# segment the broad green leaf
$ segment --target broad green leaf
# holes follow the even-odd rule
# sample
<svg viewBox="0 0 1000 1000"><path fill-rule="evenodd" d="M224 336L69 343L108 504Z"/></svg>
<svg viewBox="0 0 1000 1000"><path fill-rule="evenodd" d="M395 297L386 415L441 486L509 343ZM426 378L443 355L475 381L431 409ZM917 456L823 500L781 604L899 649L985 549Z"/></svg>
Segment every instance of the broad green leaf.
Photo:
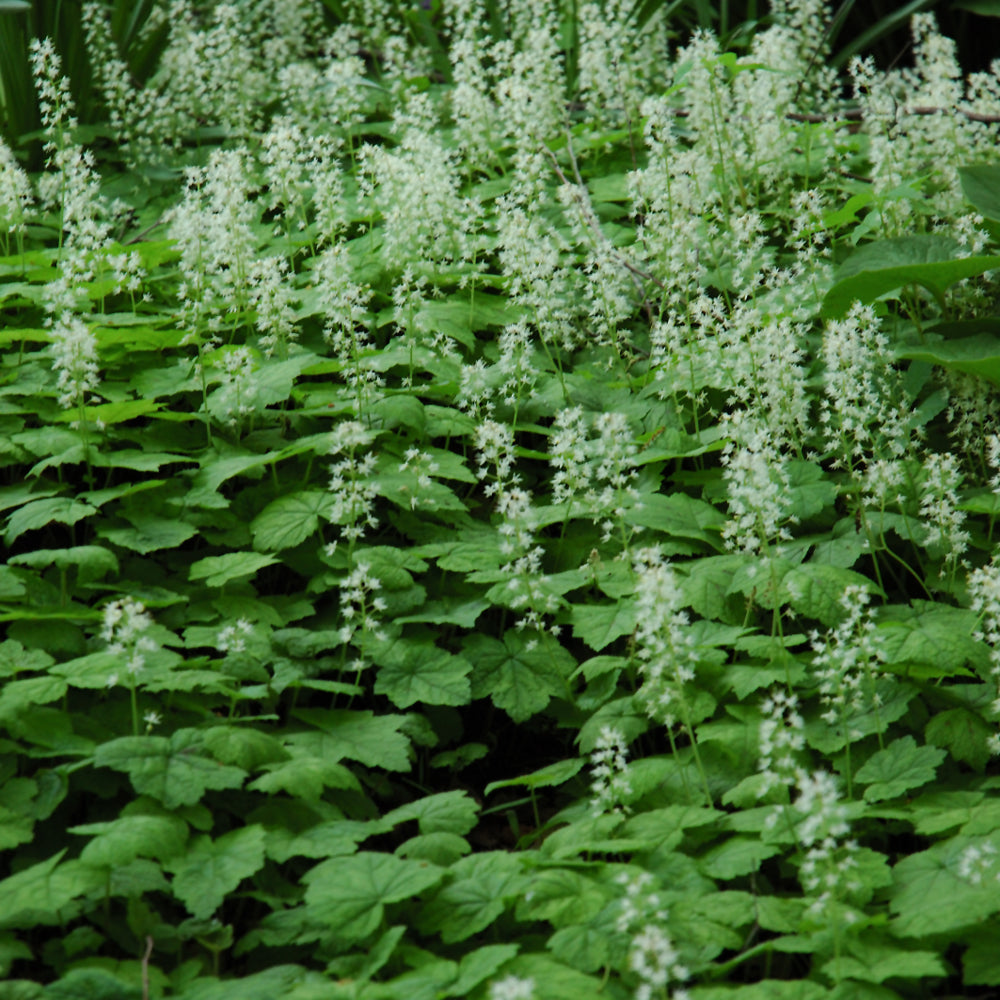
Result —
<svg viewBox="0 0 1000 1000"><path fill-rule="evenodd" d="M352 856L335 858L322 862L304 875L301 880L306 884L305 905L310 919L322 925L325 931L347 941L360 941L372 934L382 922L385 906L414 897L441 881L445 871L426 862L405 860L389 854L370 852L360 852Z"/></svg>
<svg viewBox="0 0 1000 1000"><path fill-rule="evenodd" d="M929 743L946 749L955 760L967 763L981 774L992 755L988 740L996 733L996 727L987 723L981 715L963 708L955 708L936 712L925 728L924 736Z"/></svg>
<svg viewBox="0 0 1000 1000"><path fill-rule="evenodd" d="M627 509L625 518L627 523L653 529L671 536L694 539L704 542L716 549L721 549L721 530L726 517L712 505L681 492L667 494L658 493L642 495L639 501Z"/></svg>
<svg viewBox="0 0 1000 1000"><path fill-rule="evenodd" d="M688 566L684 566L687 576L679 576L679 583L686 602L699 615L707 619L731 621L730 610L736 611L742 609L743 602L732 596L729 589L735 572L744 565L745 557L737 554L710 557L694 561Z"/></svg>
<svg viewBox="0 0 1000 1000"><path fill-rule="evenodd" d="M552 697L565 694L568 690L567 678L572 675L577 664L562 646L544 637L539 641L515 630L508 630L501 641L482 634L473 635L466 640L463 648L466 658L473 663L472 698L491 697L496 706L506 711L515 722L521 722L545 708Z"/></svg>
<svg viewBox="0 0 1000 1000"><path fill-rule="evenodd" d="M76 968L70 970L58 980L49 985L45 991L45 1000L141 1000L141 991L138 986L119 978L108 971L97 968Z"/></svg>
<svg viewBox="0 0 1000 1000"><path fill-rule="evenodd" d="M144 554L165 549L177 549L197 533L195 525L183 520L156 515L130 511L126 516L133 526L128 528L101 528L99 534L104 538L116 545Z"/></svg>
<svg viewBox="0 0 1000 1000"><path fill-rule="evenodd" d="M584 997L599 997L603 995L602 977L586 975L558 961L546 954L540 953L523 954L523 952L510 961L503 969L503 974L531 980L543 986L544 992L540 991L536 996L543 997L547 1000L580 1000Z"/></svg>
<svg viewBox="0 0 1000 1000"><path fill-rule="evenodd" d="M58 700L66 694L67 684L63 678L56 676L41 676L19 680L7 681L0 689L0 719L8 719L16 716L22 710L33 705L44 705Z"/></svg>
<svg viewBox="0 0 1000 1000"><path fill-rule="evenodd" d="M526 787L531 789L561 785L572 778L581 770L585 763L584 759L567 759L547 766L530 774L520 777L491 782L484 790L483 795L488 797L492 791L508 787Z"/></svg>
<svg viewBox="0 0 1000 1000"><path fill-rule="evenodd" d="M151 795L169 809L197 803L206 791L238 788L247 775L242 769L222 764L201 752L204 746L202 733L192 729L180 729L169 737L147 736L122 737L100 745L95 754L94 760L97 767L108 767L128 774L137 792Z"/></svg>
<svg viewBox="0 0 1000 1000"><path fill-rule="evenodd" d="M899 942L886 936L875 940L860 938L851 941L849 947L851 954L829 960L823 968L825 974L835 980L846 978L873 983L881 983L888 979L915 979L924 980L946 977L949 971L940 955L935 951L914 950L901 946Z"/></svg>
<svg viewBox="0 0 1000 1000"><path fill-rule="evenodd" d="M427 643L416 643L400 640L379 650L375 656L379 666L375 688L375 693L386 695L397 707L406 708L419 702L426 704L459 706L469 704L471 688L469 678L473 666L466 659Z"/></svg>
<svg viewBox="0 0 1000 1000"><path fill-rule="evenodd" d="M420 833L427 834L445 832L463 835L469 832L477 823L479 806L465 791L449 791L425 796L391 811L382 817L382 823L391 826L413 820L417 820Z"/></svg>
<svg viewBox="0 0 1000 1000"><path fill-rule="evenodd" d="M383 767L389 770L408 771L410 767L410 742L400 731L405 720L404 716L385 714L378 715L368 710L348 710L299 709L291 714L317 731L293 735L289 739L289 743L307 750L314 750L317 757L335 761L345 758L358 761L370 767Z"/></svg>
<svg viewBox="0 0 1000 1000"><path fill-rule="evenodd" d="M963 928L973 928L1000 911L1000 895L997 891L995 880L988 878L976 885L960 874L963 857L970 848L982 853L984 843L996 854L998 846L994 838L975 838L959 836L935 845L928 850L904 857L893 869L893 886L890 896L890 912L896 915L889 926L893 934L900 937L918 937L949 934Z"/></svg>
<svg viewBox="0 0 1000 1000"><path fill-rule="evenodd" d="M869 303L908 284L920 283L939 298L948 286L962 279L979 275L997 268L1000 258L990 256L962 257L960 246L950 237L935 235L913 235L904 237L874 241L859 248L841 265L835 275L835 283L825 297L822 309L824 317L835 318L846 313L853 301Z"/></svg>
<svg viewBox="0 0 1000 1000"><path fill-rule="evenodd" d="M201 458L201 468L193 475L188 500L189 504L211 498L222 484L231 478L270 463L282 457L282 452L277 450L258 454L248 452L222 455L210 452L204 453Z"/></svg>
<svg viewBox="0 0 1000 1000"><path fill-rule="evenodd" d="M154 858L163 861L175 856L183 850L188 837L188 825L176 815L128 815L108 822L68 828L69 833L92 837L81 852L81 859L91 865L112 867L125 864L138 857Z"/></svg>
<svg viewBox="0 0 1000 1000"><path fill-rule="evenodd" d="M583 923L595 917L608 902L608 891L595 880L579 872L563 868L544 868L532 874L530 892L518 903L517 914L519 920L529 919L544 920L558 927L574 923Z"/></svg>
<svg viewBox="0 0 1000 1000"><path fill-rule="evenodd" d="M963 193L966 198L981 215L988 219L1000 221L1000 167L994 164L959 166L958 173ZM955 4L968 10L977 7L990 7L993 16L1000 16L1000 5L993 0L981 0L977 5L970 2Z"/></svg>
<svg viewBox="0 0 1000 1000"><path fill-rule="evenodd" d="M582 605L573 604L570 611L574 637L580 639L595 651L600 651L622 636L632 634L636 628L636 601L622 598L611 604L602 604L590 603Z"/></svg>
<svg viewBox="0 0 1000 1000"><path fill-rule="evenodd" d="M1000 985L1000 953L996 946L996 924L995 920L963 937L963 943L969 945L962 958L962 980L964 985Z"/></svg>
<svg viewBox="0 0 1000 1000"><path fill-rule="evenodd" d="M100 422L107 426L129 421L160 409L160 404L151 399L137 399L84 407L85 419L92 422ZM61 412L54 418L60 422L68 422L79 418L79 413L76 409Z"/></svg>
<svg viewBox="0 0 1000 1000"><path fill-rule="evenodd" d="M575 925L563 928L551 936L547 943L547 947L554 957L571 967L585 973L596 972L607 964L609 955L609 939L612 928L594 927L592 923L583 925Z"/></svg>
<svg viewBox="0 0 1000 1000"><path fill-rule="evenodd" d="M926 363L981 378L995 385L1000 385L1000 339L993 332L982 332L972 336L916 346L897 347L895 351L897 357Z"/></svg>
<svg viewBox="0 0 1000 1000"><path fill-rule="evenodd" d="M55 498L34 500L17 509L10 515L4 537L5 543L9 546L27 531L36 530L54 522L71 525L97 512L97 508L85 503L79 502L66 497L53 497Z"/></svg>
<svg viewBox="0 0 1000 1000"><path fill-rule="evenodd" d="M689 991L690 1000L828 1000L829 992L827 988L817 983L802 979L788 980L764 979L755 983L727 986L697 986ZM881 1000L896 1000L895 995L888 995ZM863 994L856 994L858 1000L862 1000ZM852 983L853 989L858 989L857 985Z"/></svg>
<svg viewBox="0 0 1000 1000"><path fill-rule="evenodd" d="M491 976L507 961L515 956L521 946L517 944L494 944L483 946L464 955L459 965L459 974L457 980L448 988L449 996L466 997L471 995L473 990Z"/></svg>
<svg viewBox="0 0 1000 1000"><path fill-rule="evenodd" d="M262 510L250 525L256 550L271 551L293 548L317 532L321 517L330 506L330 494L322 491L301 491L278 498Z"/></svg>
<svg viewBox="0 0 1000 1000"><path fill-rule="evenodd" d="M77 569L78 581L81 585L102 579L110 573L117 574L119 570L118 560L110 550L97 545L74 546L67 549L41 549L11 557L8 562L12 565L23 565L39 568L54 566L61 570L73 567Z"/></svg>
<svg viewBox="0 0 1000 1000"><path fill-rule="evenodd" d="M421 910L418 924L422 931L439 933L446 944L464 940L486 929L519 894L526 881L522 871L522 863L518 857L504 852L483 852L458 861L451 868L452 877Z"/></svg>
<svg viewBox="0 0 1000 1000"><path fill-rule="evenodd" d="M864 795L865 800L871 802L894 798L911 789L919 787L934 779L937 767L946 757L945 751L936 747L918 746L912 736L906 736L895 740L884 749L875 753L855 775L856 782L866 785Z"/></svg>
<svg viewBox="0 0 1000 1000"><path fill-rule="evenodd" d="M852 585L861 586L870 592L873 588L870 580L861 574L827 564L808 562L793 568L784 575L780 587L781 599L788 602L795 611L804 616L815 619L828 626L832 626L843 620L847 612L840 603L846 588Z"/></svg>
<svg viewBox="0 0 1000 1000"><path fill-rule="evenodd" d="M471 853L472 847L465 838L451 833L438 832L430 834L420 834L405 841L396 848L394 853L401 857L426 861L444 868L449 867L461 858Z"/></svg>
<svg viewBox="0 0 1000 1000"><path fill-rule="evenodd" d="M787 514L802 522L818 515L835 502L837 495L836 485L831 482L821 466L814 462L795 460L788 463L789 488L787 496L788 500Z"/></svg>
<svg viewBox="0 0 1000 1000"><path fill-rule="evenodd" d="M60 923L63 919L62 910L74 900L100 887L105 879L104 873L79 861L62 862L63 851L0 881L0 898L4 901L0 912L0 929L20 927L31 928L38 924L51 925Z"/></svg>
<svg viewBox="0 0 1000 1000"><path fill-rule="evenodd" d="M848 742L852 743L875 733L885 733L890 725L906 713L909 704L917 693L916 688L891 678L881 678L876 681L874 693L866 684L862 688L861 705L848 713L846 720L839 719L833 724L819 718L811 719L806 723L804 730L808 744L822 753L831 754L844 748Z"/></svg>
<svg viewBox="0 0 1000 1000"><path fill-rule="evenodd" d="M249 790L271 794L282 792L297 798L320 800L326 788L348 789L360 791L361 787L357 779L348 768L338 763L317 757L295 754L291 760L275 764L264 765L265 774L246 785Z"/></svg>
<svg viewBox="0 0 1000 1000"><path fill-rule="evenodd" d="M248 772L254 771L264 764L288 759L288 753L278 739L263 731L248 725L233 725L211 727L203 732L204 746L214 757L223 763L237 766Z"/></svg>
<svg viewBox="0 0 1000 1000"><path fill-rule="evenodd" d="M253 576L262 569L278 562L275 557L246 551L228 553L224 555L206 557L194 563L189 569L189 579L194 581L203 579L208 587L221 587L230 581Z"/></svg>
<svg viewBox="0 0 1000 1000"><path fill-rule="evenodd" d="M194 917L204 919L210 917L243 880L250 877L263 867L265 835L262 825L256 824L236 829L214 840L202 835L195 839L181 856L167 862L166 868L173 873L172 887L174 893Z"/></svg>
<svg viewBox="0 0 1000 1000"><path fill-rule="evenodd" d="M298 834L287 828L275 828L268 831L267 851L269 856L279 862L286 862L289 858L300 856L314 859L353 854L357 848L357 844L371 836L386 832L390 828L379 822L367 823L333 820L325 823L319 823ZM358 783L356 790L361 790Z"/></svg>
<svg viewBox="0 0 1000 1000"><path fill-rule="evenodd" d="M768 858L783 852L782 845L762 843L759 838L736 836L709 850L698 859L700 869L711 878L728 880L747 875L758 870L762 862Z"/></svg>
<svg viewBox="0 0 1000 1000"><path fill-rule="evenodd" d="M491 606L489 602L477 599L465 601L444 599L437 601L427 601L417 613L401 616L396 616L394 620L397 624L414 623L443 624L453 624L469 629L474 628L479 616Z"/></svg>
<svg viewBox="0 0 1000 1000"><path fill-rule="evenodd" d="M877 619L879 639L887 658L887 668L906 676L939 678L962 674L966 663L976 658L979 646L971 637L976 621L974 613L965 609L939 604L917 608L890 607L883 610Z"/></svg>

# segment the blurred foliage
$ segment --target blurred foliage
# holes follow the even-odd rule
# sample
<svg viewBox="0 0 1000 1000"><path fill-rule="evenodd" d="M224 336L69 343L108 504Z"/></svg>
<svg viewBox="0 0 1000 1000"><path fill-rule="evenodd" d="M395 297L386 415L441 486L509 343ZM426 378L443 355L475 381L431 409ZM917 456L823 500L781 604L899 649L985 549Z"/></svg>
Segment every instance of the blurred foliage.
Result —
<svg viewBox="0 0 1000 1000"><path fill-rule="evenodd" d="M33 37L52 37L63 60L82 123L100 120L99 102L92 81L81 14L82 0L0 0L0 136L27 158L32 169L40 166L40 146L33 138L40 125L28 57L28 46ZM966 72L985 69L996 56L995 31L1000 14L1000 0L911 0L901 3L890 0L845 0L834 9L829 32L834 66L843 67L854 54L872 54L881 68L906 64L910 47L909 18L916 12L933 11L943 33L957 42L960 61ZM763 0L636 0L633 16L639 25L658 15L668 17L678 41L700 28L718 33L725 48L746 48L758 28L768 23L770 5ZM142 81L154 71L164 33L148 38L141 31L158 0L114 0L109 4L112 32L135 80ZM397 4L409 35L443 57L444 48L438 35L442 25L441 0ZM563 0L567 15L566 47L572 75L575 36L573 18L578 0ZM504 21L502 0L486 0L494 26L502 34ZM323 0L332 22L344 17L344 0Z"/></svg>

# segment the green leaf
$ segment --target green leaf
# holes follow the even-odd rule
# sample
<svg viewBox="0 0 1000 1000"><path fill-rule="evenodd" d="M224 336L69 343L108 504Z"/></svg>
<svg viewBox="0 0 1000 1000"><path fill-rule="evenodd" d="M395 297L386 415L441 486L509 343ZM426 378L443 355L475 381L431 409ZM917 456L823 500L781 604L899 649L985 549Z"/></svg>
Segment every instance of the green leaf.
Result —
<svg viewBox="0 0 1000 1000"><path fill-rule="evenodd" d="M404 860L389 854L370 852L360 852L351 856L334 858L320 863L301 878L306 885L305 904L310 920L323 926L325 931L347 941L360 941L372 934L383 921L385 906L413 897L441 881L445 871L424 861Z"/></svg>
<svg viewBox="0 0 1000 1000"><path fill-rule="evenodd" d="M962 942L969 945L962 958L962 980L964 985L1000 985L1000 953L996 946L996 938L997 930L995 920L989 924L964 937Z"/></svg>
<svg viewBox="0 0 1000 1000"><path fill-rule="evenodd" d="M545 953L519 954L503 968L504 974L529 979L539 984L540 988L536 996L548 1000L580 1000L585 997L594 998L603 996L604 985L599 977L586 975L557 961ZM809 1000L800 995L796 1000Z"/></svg>
<svg viewBox="0 0 1000 1000"><path fill-rule="evenodd" d="M711 849L699 858L699 866L703 873L712 878L729 880L758 871L763 860L785 851L781 845L764 843L758 838L737 836L730 838L720 845Z"/></svg>
<svg viewBox="0 0 1000 1000"><path fill-rule="evenodd" d="M138 399L84 407L84 418L89 422L100 422L107 426L125 422L156 411L160 409L160 404L151 399ZM61 412L53 418L58 422L68 422L80 419L79 411L75 409Z"/></svg>
<svg viewBox="0 0 1000 1000"><path fill-rule="evenodd" d="M492 976L507 961L516 955L520 946L516 944L494 944L481 947L464 955L460 961L458 979L448 988L449 996L464 997L470 996L475 988Z"/></svg>
<svg viewBox="0 0 1000 1000"><path fill-rule="evenodd" d="M100 887L105 880L104 872L77 861L62 862L65 849L49 859L24 869L0 882L0 898L4 901L0 912L0 928L26 927L30 928L37 924L58 924L63 918L60 912L74 900Z"/></svg>
<svg viewBox="0 0 1000 1000"><path fill-rule="evenodd" d="M881 646L887 658L886 668L907 676L938 678L962 674L966 663L975 659L979 651L978 644L971 638L976 622L976 615L968 610L939 604L917 608L893 606L882 610L877 620Z"/></svg>
<svg viewBox="0 0 1000 1000"><path fill-rule="evenodd" d="M517 897L525 883L519 857L502 852L484 852L460 860L451 867L452 877L421 910L418 925L424 933L437 932L446 944L464 940L488 927L506 908L509 902Z"/></svg>
<svg viewBox="0 0 1000 1000"><path fill-rule="evenodd" d="M167 738L152 736L122 737L100 745L94 756L95 765L128 773L137 792L153 796L169 809L197 803L206 791L239 788L247 774L240 768L224 765L203 754L203 736L198 730L180 729Z"/></svg>
<svg viewBox="0 0 1000 1000"><path fill-rule="evenodd" d="M253 521L250 526L255 549L269 551L293 548L318 531L321 517L330 506L330 494L322 491L301 491L280 497L268 505Z"/></svg>
<svg viewBox="0 0 1000 1000"><path fill-rule="evenodd" d="M429 643L416 643L400 640L379 649L373 656L380 665L375 686L375 694L385 694L397 707L406 708L417 703L458 706L468 704L471 696L470 674L473 666L466 659L441 649Z"/></svg>
<svg viewBox="0 0 1000 1000"><path fill-rule="evenodd" d="M829 992L825 986L804 979L786 980L763 979L755 983L732 986L699 986L689 991L690 1000L828 1000ZM883 1000L896 1000L896 996L887 996ZM859 994L855 1000L863 1000ZM855 984L851 984L854 989L859 989Z"/></svg>
<svg viewBox="0 0 1000 1000"><path fill-rule="evenodd" d="M906 736L895 740L884 749L875 753L855 775L856 782L869 786L864 791L865 801L872 802L894 798L913 788L917 788L934 779L937 767L946 757L945 751L935 747L918 746L912 736Z"/></svg>
<svg viewBox="0 0 1000 1000"><path fill-rule="evenodd" d="M526 787L531 789L561 785L576 775L582 768L587 761L580 759L567 759L547 766L528 775L492 782L486 786L482 795L489 796L492 791L508 787Z"/></svg>
<svg viewBox="0 0 1000 1000"><path fill-rule="evenodd" d="M66 497L56 497L49 499L42 499L29 502L12 513L8 521L4 537L5 544L9 546L27 531L36 530L54 522L71 525L97 512L97 508L85 503L79 502Z"/></svg>
<svg viewBox="0 0 1000 1000"><path fill-rule="evenodd" d="M544 868L532 874L531 891L518 903L517 916L519 920L531 919L547 921L557 926L588 921L595 917L604 907L608 900L607 890L595 880L587 877L581 873L563 868Z"/></svg>
<svg viewBox="0 0 1000 1000"><path fill-rule="evenodd" d="M890 926L891 933L900 937L921 937L931 935L947 935L963 928L973 928L1000 911L1000 897L994 880L988 878L976 886L958 873L964 856L969 847L981 852L984 844L989 844L994 854L998 847L997 840L959 836L935 845L928 850L904 857L893 869L893 886L890 897L890 911L896 915Z"/></svg>
<svg viewBox="0 0 1000 1000"><path fill-rule="evenodd" d="M217 759L225 764L234 765L248 772L252 772L265 764L289 759L289 754L278 739L265 732L247 725L228 725L212 727L203 732L204 747Z"/></svg>
<svg viewBox="0 0 1000 1000"><path fill-rule="evenodd" d="M1000 339L992 332L982 332L973 336L930 344L895 348L895 355L900 358L918 361L982 378L994 385L1000 385Z"/></svg>
<svg viewBox="0 0 1000 1000"><path fill-rule="evenodd" d="M113 544L142 554L165 549L177 549L197 533L197 528L187 521L134 511L130 511L126 515L132 526L128 528L101 528L98 533Z"/></svg>
<svg viewBox="0 0 1000 1000"><path fill-rule="evenodd" d="M320 800L326 788L362 790L358 780L348 768L332 761L297 753L291 760L280 763L264 765L265 774L247 785L248 790L270 794L284 792L291 796L308 800Z"/></svg>
<svg viewBox="0 0 1000 1000"><path fill-rule="evenodd" d="M480 615L491 606L488 601L476 599L466 601L442 599L438 601L427 601L417 613L395 617L396 624L415 623L442 624L453 624L469 629L473 629Z"/></svg>
<svg viewBox="0 0 1000 1000"><path fill-rule="evenodd" d="M189 569L189 579L194 581L203 579L208 587L221 587L233 580L254 576L259 570L279 562L275 557L256 553L242 551L229 553L219 556L206 557L194 563Z"/></svg>
<svg viewBox="0 0 1000 1000"><path fill-rule="evenodd" d="M400 731L405 721L405 716L385 714L375 715L372 711L341 709L337 710L299 709L291 714L319 732L298 733L288 738L289 744L312 752L319 758L335 761L345 758L359 761L369 767L380 767L396 771L408 771L410 767L410 742Z"/></svg>
<svg viewBox="0 0 1000 1000"><path fill-rule="evenodd" d="M10 565L23 565L39 568L54 566L61 571L74 566L78 572L78 581L81 585L99 580L111 573L117 574L119 570L118 561L114 554L107 549L97 545L74 546L67 549L40 549L11 557L8 561Z"/></svg>
<svg viewBox="0 0 1000 1000"><path fill-rule="evenodd" d="M949 971L938 952L907 949L888 936L881 936L877 939L867 938L852 938L848 946L851 954L829 960L823 967L824 974L836 981L843 979L854 979L862 982L879 983L891 978L927 980L947 976Z"/></svg>
<svg viewBox="0 0 1000 1000"><path fill-rule="evenodd" d="M91 865L112 867L126 864L138 857L152 858L163 861L175 856L183 850L188 837L188 826L181 818L170 815L128 815L112 821L68 828L67 832L92 838L81 851L81 859Z"/></svg>
<svg viewBox="0 0 1000 1000"><path fill-rule="evenodd" d="M927 725L924 734L928 742L948 750L954 759L968 764L981 774L992 755L988 743L996 729L984 721L981 715L963 708L955 708L937 712Z"/></svg>
<svg viewBox="0 0 1000 1000"><path fill-rule="evenodd" d="M712 505L681 492L667 494L658 493L642 495L639 501L626 511L625 519L627 523L653 529L675 537L694 539L704 542L716 549L721 549L721 530L726 520L725 516Z"/></svg>
<svg viewBox="0 0 1000 1000"><path fill-rule="evenodd" d="M779 592L783 602L787 601L795 611L809 618L813 618L828 626L837 625L847 614L840 602L846 588L851 585L857 585L872 591L871 581L861 574L827 564L809 562L790 569L782 579Z"/></svg>
<svg viewBox="0 0 1000 1000"><path fill-rule="evenodd" d="M594 651L600 651L622 636L631 634L636 628L636 612L635 601L620 599L613 604L597 604L573 605L570 610L573 633L574 637L584 642Z"/></svg>
<svg viewBox="0 0 1000 1000"><path fill-rule="evenodd" d="M142 995L138 986L126 982L109 972L101 969L76 968L69 971L61 978L48 986L45 991L45 1000L140 1000Z"/></svg>
<svg viewBox="0 0 1000 1000"><path fill-rule="evenodd" d="M988 219L1000 221L1000 167L992 164L959 167L958 172L962 189L966 198L981 215ZM1000 16L1000 5L994 0L987 0L977 6L989 6L992 16ZM969 2L955 5L969 9L973 6Z"/></svg>
<svg viewBox="0 0 1000 1000"><path fill-rule="evenodd" d="M67 689L67 683L63 678L55 676L42 676L20 680L8 681L0 689L0 719L14 719L18 713L31 706L48 704L63 697Z"/></svg>
<svg viewBox="0 0 1000 1000"><path fill-rule="evenodd" d="M546 637L535 639L515 630L508 630L501 641L482 634L473 635L466 640L463 652L474 665L472 681L472 698L491 697L496 706L506 711L515 722L521 722L545 708L552 696L561 695L568 691L567 680L577 665L562 646Z"/></svg>
<svg viewBox="0 0 1000 1000"><path fill-rule="evenodd" d="M193 916L202 920L212 916L228 895L244 880L263 868L265 835L262 825L255 824L236 829L214 840L204 835L197 837L181 857L167 862L166 867L174 876L172 883L173 892Z"/></svg>
<svg viewBox="0 0 1000 1000"><path fill-rule="evenodd" d="M838 269L833 287L825 295L821 314L827 318L835 318L846 313L854 301L869 303L908 284L917 283L929 289L939 299L948 286L962 279L980 275L1000 266L1000 258L990 256L962 257L959 245L950 237L920 234L872 242L855 251Z"/></svg>
<svg viewBox="0 0 1000 1000"><path fill-rule="evenodd" d="M445 832L463 835L469 832L477 823L479 806L466 792L456 790L429 795L397 808L382 817L382 821L385 825L394 826L404 822L416 820L421 833L426 834Z"/></svg>

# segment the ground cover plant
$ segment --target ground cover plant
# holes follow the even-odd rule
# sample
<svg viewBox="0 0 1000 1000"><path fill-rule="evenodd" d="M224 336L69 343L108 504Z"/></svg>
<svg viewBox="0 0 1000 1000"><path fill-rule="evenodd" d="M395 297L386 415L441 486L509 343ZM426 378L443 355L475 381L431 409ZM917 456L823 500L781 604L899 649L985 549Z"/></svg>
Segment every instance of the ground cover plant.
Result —
<svg viewBox="0 0 1000 1000"><path fill-rule="evenodd" d="M913 18L913 64L885 71L855 59L844 77L830 70L822 2L779 0L738 55L706 31L678 41L664 6L536 0L198 5L171 0L124 24L96 2L82 5L90 60L107 123L80 127L57 48L41 38L31 48L45 169L28 173L27 147L0 145L0 404L4 564L0 569L0 1000L579 998L868 998L989 996L1000 982L1000 695L1000 566L992 537L1000 507L1000 330L994 274L1000 230L1000 67L965 78L930 14ZM148 69L138 77L124 57L123 32Z"/></svg>

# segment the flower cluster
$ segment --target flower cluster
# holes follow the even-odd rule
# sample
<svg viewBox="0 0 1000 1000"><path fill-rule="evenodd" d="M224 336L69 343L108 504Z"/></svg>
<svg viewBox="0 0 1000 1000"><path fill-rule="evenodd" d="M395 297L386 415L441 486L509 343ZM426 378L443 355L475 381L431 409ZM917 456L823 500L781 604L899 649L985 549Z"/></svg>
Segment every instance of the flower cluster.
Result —
<svg viewBox="0 0 1000 1000"><path fill-rule="evenodd" d="M59 392L59 405L66 409L82 408L88 400L88 394L95 392L100 384L97 339L92 329L79 317L66 312L53 326L51 332L52 339L51 350L53 368L57 375L57 388Z"/></svg>
<svg viewBox="0 0 1000 1000"><path fill-rule="evenodd" d="M859 883L852 873L858 866L857 858L858 844L849 838L850 830L846 808L841 801L834 776L824 771L807 772L801 769L797 777L794 810L803 818L795 825L800 844L807 849L800 870L800 878L806 891L816 895L809 909L816 917L822 917L832 904L859 888ZM843 916L848 922L853 918L850 910Z"/></svg>
<svg viewBox="0 0 1000 1000"><path fill-rule="evenodd" d="M518 977L514 975L508 975L501 979L493 981L490 985L489 1000L533 1000L535 983L531 977Z"/></svg>
<svg viewBox="0 0 1000 1000"><path fill-rule="evenodd" d="M627 754L627 744L621 731L611 726L602 726L591 754L591 791L593 795L591 805L596 814L602 814L608 811L619 811L623 803L632 792L628 771Z"/></svg>
<svg viewBox="0 0 1000 1000"><path fill-rule="evenodd" d="M157 643L147 633L153 625L152 617L147 613L143 604L130 598L125 598L110 603L104 607L101 637L106 644L108 652L122 659L124 668L132 681L141 673L146 661L146 655L158 648ZM118 684L119 674L115 671L108 679L108 687Z"/></svg>
<svg viewBox="0 0 1000 1000"><path fill-rule="evenodd" d="M371 568L367 562L359 561L354 568L341 583L340 594L341 614L346 622L340 631L340 639L345 644L352 642L359 633L363 634L377 640L383 640L385 636L379 616L386 610L387 606L385 599L377 595L381 588L381 581L370 572Z"/></svg>
<svg viewBox="0 0 1000 1000"><path fill-rule="evenodd" d="M629 937L627 968L638 980L634 994L635 1000L651 1000L655 997L666 997L669 984L684 983L691 975L664 927L668 914L660 904L659 894L652 890L653 877L646 871L634 876L624 873L616 880L625 888L616 925L617 931ZM686 1000L689 994L681 987L670 994L674 1000Z"/></svg>
<svg viewBox="0 0 1000 1000"><path fill-rule="evenodd" d="M329 489L333 497L328 516L331 523L339 526L341 535L352 543L364 536L367 530L378 528L379 520L375 515L375 500L379 490L379 483L372 478L377 464L377 456L373 451L360 456L359 452L373 443L376 435L358 421L343 421L331 434L330 454L340 457L331 465Z"/></svg>
<svg viewBox="0 0 1000 1000"><path fill-rule="evenodd" d="M781 689L774 689L761 705L763 716L760 726L760 755L757 770L763 775L764 781L759 794L764 795L772 788L781 786L790 787L794 785L800 768L797 755L805 746L804 721L799 711L798 697Z"/></svg>
<svg viewBox="0 0 1000 1000"><path fill-rule="evenodd" d="M990 564L976 569L970 573L967 582L972 610L980 616L973 638L986 643L990 650L990 667L989 676L994 688L995 694L990 710L995 718L1000 718L1000 562L995 558ZM988 740L989 751L994 755L1000 755L1000 733L994 733Z"/></svg>
<svg viewBox="0 0 1000 1000"><path fill-rule="evenodd" d="M838 602L845 613L844 619L824 636L814 632L811 637L814 654L812 669L819 682L820 699L824 707L822 717L829 725L846 724L848 728L844 735L845 740L856 740L861 734L849 729L849 722L852 715L870 706L877 712L880 704L877 683L881 674L879 668L885 657L869 605L871 596L868 590L858 585L848 585Z"/></svg>
<svg viewBox="0 0 1000 1000"><path fill-rule="evenodd" d="M670 727L680 718L683 722L686 709L685 685L694 680L699 656L688 628L690 618L681 609L684 603L676 574L657 549L647 548L638 551L634 558L636 578L636 619L635 642L644 682L639 694L650 716Z"/></svg>

